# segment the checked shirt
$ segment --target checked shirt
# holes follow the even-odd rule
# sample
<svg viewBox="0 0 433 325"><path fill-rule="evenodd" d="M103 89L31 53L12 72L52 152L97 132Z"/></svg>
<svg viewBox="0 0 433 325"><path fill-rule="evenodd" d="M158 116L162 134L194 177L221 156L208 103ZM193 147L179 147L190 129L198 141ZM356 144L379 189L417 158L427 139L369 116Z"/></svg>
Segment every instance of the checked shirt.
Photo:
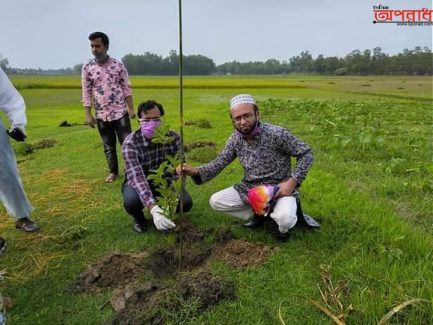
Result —
<svg viewBox="0 0 433 325"><path fill-rule="evenodd" d="M174 156L179 150L180 146L180 136L175 132L170 130L167 135L175 138L170 144L154 144L150 142L150 140L143 136L140 129L127 136L122 145L122 153L124 161L125 175L125 180L129 186L135 190L139 196L143 206L149 207L156 204L155 199L151 191L147 178L151 170L156 170L166 159L166 155L170 155Z"/></svg>

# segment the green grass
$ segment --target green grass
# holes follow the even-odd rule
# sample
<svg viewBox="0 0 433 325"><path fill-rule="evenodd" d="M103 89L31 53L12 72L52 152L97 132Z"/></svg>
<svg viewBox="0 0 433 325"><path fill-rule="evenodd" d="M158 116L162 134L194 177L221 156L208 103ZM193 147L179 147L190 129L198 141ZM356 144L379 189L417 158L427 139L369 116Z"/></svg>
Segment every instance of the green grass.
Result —
<svg viewBox="0 0 433 325"><path fill-rule="evenodd" d="M213 272L232 278L236 285L237 300L222 303L200 315L191 315L176 322L222 324L271 324L279 322L279 312L287 324L308 324L331 323L330 318L305 300L309 298L324 304L318 287L326 290L322 278L325 273L331 277L343 306L353 306L346 319L349 324L375 324L393 307L412 298L420 298L428 301L404 309L391 319L398 323L426 324L433 322L433 262L432 255L433 223L432 102L432 82L430 77L326 77L304 76L270 77L224 77L188 77L184 100L185 121L207 119L213 128L185 127L185 143L203 140L215 142L219 151L232 131L227 105L229 98L237 93L250 92L261 102L262 120L285 126L313 147L316 162L302 188L304 211L322 220L322 228L314 233L295 229L289 242L282 244L263 231L252 232L242 229L240 221L212 211L208 205L208 198L214 192L239 181L241 174L240 164L234 163L215 179L199 187L189 182L187 186L194 199L194 208L186 217L202 229L230 227L237 236L280 247L262 266L238 270L219 262L212 265ZM66 291L85 266L113 251L128 252L159 247L167 243L163 236L153 229L143 235L135 234L121 204L120 183L104 184L103 179L107 171L99 136L96 130L80 125L69 128L57 127L64 120L78 125L85 120L80 101L79 79L70 77L14 77L28 105L28 142L34 144L44 139L57 140L56 146L24 154L23 144L14 143L25 188L36 210L32 216L44 227L39 234L29 235L14 230L12 221L0 207L0 234L8 240L9 249L1 259L0 271L7 271L5 280L0 282L0 292L13 298L14 306L9 315L12 324L100 324L114 315L110 308L99 308L111 294L107 291L93 295L72 295ZM162 102L166 110L166 123L179 130L177 78L171 77L132 77L135 104L150 98Z"/></svg>

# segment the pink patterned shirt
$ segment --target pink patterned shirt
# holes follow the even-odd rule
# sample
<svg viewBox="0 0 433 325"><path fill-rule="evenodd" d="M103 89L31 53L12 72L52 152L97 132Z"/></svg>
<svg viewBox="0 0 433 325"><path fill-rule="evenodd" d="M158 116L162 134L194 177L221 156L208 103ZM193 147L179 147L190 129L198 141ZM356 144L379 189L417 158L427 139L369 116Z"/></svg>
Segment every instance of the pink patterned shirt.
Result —
<svg viewBox="0 0 433 325"><path fill-rule="evenodd" d="M99 64L93 59L83 66L81 79L82 83L82 102L85 107L91 107L93 102L96 118L105 121L111 121L120 119L126 112L126 104L125 97L132 95L131 85L128 78L128 74L123 64L117 60L110 57L105 63Z"/></svg>

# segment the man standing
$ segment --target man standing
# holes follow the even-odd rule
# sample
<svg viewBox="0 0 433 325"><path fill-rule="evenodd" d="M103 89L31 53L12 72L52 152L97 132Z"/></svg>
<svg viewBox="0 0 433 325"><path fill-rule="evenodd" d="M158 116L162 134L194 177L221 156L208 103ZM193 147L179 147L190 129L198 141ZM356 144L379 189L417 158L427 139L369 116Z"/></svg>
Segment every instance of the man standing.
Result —
<svg viewBox="0 0 433 325"><path fill-rule="evenodd" d="M147 227L147 222L143 213L143 208L146 207L152 216L154 224L158 230L168 230L175 227L175 224L165 216L163 211L157 204L155 197L159 196L159 192L153 181L149 179L150 172L159 168L162 163L167 160L167 155L174 157L180 149L180 135L170 129L166 136L174 138L170 144L152 143L156 129L161 123L161 119L164 114L164 110L162 105L152 100L139 104L137 113L140 123L140 129L130 134L123 143L122 148L125 170L125 180L122 189L125 210L134 218L134 230L141 233L145 231ZM183 212L188 212L192 206L192 198L185 189L182 194L183 200ZM177 175L173 175L166 172L164 176L165 180L170 184ZM177 211L180 207L178 203Z"/></svg>
<svg viewBox="0 0 433 325"><path fill-rule="evenodd" d="M259 121L259 111L252 95L242 94L232 98L230 102L230 115L235 131L227 141L223 150L214 160L197 168L184 164L183 171L186 175L192 176L197 185L208 181L216 176L238 156L244 171L244 177L240 183L213 194L210 199L210 204L213 209L246 220L251 219L245 226L251 228L259 226L263 222L263 217L254 215L248 200L248 190L264 184L278 186L274 196L276 202L269 216L277 223L279 231L278 237L284 240L288 231L298 222L296 198L300 195L297 189L305 178L313 162L313 155L310 148L284 128ZM291 165L291 157L295 157L297 161L296 167L292 170ZM176 170L180 174L180 165Z"/></svg>
<svg viewBox="0 0 433 325"><path fill-rule="evenodd" d="M133 104L131 87L126 69L122 63L108 56L107 52L109 48L109 39L107 35L101 32L93 32L89 37L91 47L94 58L84 65L82 71L82 100L85 110L87 124L93 128L96 124L102 140L106 157L110 172L104 181L111 182L116 180L118 176L118 163L116 149L116 134L120 144L122 144L127 135L131 132L130 118L135 118ZM92 115L91 111L92 103L95 110L95 116Z"/></svg>
<svg viewBox="0 0 433 325"><path fill-rule="evenodd" d="M25 128L27 121L25 113L26 108L23 98L14 87L2 69L0 67L0 110L7 114L11 124L10 130L6 131L1 118L0 122L0 199L4 204L9 215L16 219L16 228L20 229L26 232L34 232L40 229L38 225L29 219L31 213L33 209L24 191L18 169L17 168L16 159L11 146L9 138L10 137L17 141L24 141L26 137L25 134ZM4 239L0 237L0 253L5 249L5 243Z"/></svg>

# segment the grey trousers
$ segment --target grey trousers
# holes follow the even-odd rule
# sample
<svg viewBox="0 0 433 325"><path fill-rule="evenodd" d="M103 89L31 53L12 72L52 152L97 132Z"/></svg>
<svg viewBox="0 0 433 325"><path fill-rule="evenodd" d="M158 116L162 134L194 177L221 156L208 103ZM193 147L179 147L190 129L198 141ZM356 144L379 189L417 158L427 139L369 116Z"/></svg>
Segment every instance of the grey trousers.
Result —
<svg viewBox="0 0 433 325"><path fill-rule="evenodd" d="M0 199L4 204L9 215L16 219L19 219L29 217L33 209L24 191L19 173L17 167L16 159L11 146L9 137L6 132L6 130L0 118Z"/></svg>

